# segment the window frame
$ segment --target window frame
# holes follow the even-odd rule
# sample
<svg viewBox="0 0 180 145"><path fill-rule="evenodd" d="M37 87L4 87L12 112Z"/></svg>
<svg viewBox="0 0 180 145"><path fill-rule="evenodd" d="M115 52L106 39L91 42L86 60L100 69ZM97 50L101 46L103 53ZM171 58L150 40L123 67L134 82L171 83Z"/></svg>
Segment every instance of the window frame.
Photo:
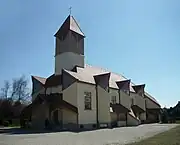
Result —
<svg viewBox="0 0 180 145"><path fill-rule="evenodd" d="M92 93L91 92L85 91L84 94L84 110L92 110ZM88 100L89 98L89 102Z"/></svg>
<svg viewBox="0 0 180 145"><path fill-rule="evenodd" d="M112 104L116 104L117 103L117 99L115 95L111 96L111 102Z"/></svg>

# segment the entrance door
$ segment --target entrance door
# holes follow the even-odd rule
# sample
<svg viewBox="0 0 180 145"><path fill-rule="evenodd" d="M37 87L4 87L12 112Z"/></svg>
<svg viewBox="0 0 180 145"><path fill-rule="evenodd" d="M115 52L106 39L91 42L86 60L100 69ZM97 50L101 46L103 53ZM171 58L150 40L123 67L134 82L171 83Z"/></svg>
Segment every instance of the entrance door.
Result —
<svg viewBox="0 0 180 145"><path fill-rule="evenodd" d="M53 121L55 125L58 125L59 124L58 117L58 110L55 110L53 113Z"/></svg>
<svg viewBox="0 0 180 145"><path fill-rule="evenodd" d="M52 119L55 126L55 127L60 128L64 127L63 126L62 123L63 125L62 116L62 110L60 109L56 109L58 110L53 111L53 114Z"/></svg>

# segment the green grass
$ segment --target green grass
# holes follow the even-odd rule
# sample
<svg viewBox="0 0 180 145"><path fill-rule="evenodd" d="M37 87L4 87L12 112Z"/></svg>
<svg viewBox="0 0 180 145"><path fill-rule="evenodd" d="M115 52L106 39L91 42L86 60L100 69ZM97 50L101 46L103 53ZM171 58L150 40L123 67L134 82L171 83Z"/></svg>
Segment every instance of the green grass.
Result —
<svg viewBox="0 0 180 145"><path fill-rule="evenodd" d="M142 141L129 144L127 145L180 145L180 126L178 126L170 130L159 134L147 139L143 140Z"/></svg>
<svg viewBox="0 0 180 145"><path fill-rule="evenodd" d="M176 123L179 124L180 124L180 120L176 120Z"/></svg>
<svg viewBox="0 0 180 145"><path fill-rule="evenodd" d="M8 127L20 127L20 125L18 124L12 124L8 125Z"/></svg>

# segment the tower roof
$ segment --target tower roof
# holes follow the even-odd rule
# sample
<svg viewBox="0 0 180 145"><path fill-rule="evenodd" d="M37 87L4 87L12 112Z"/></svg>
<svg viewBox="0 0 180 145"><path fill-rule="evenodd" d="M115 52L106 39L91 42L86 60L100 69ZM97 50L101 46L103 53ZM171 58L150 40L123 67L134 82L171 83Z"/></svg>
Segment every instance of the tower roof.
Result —
<svg viewBox="0 0 180 145"><path fill-rule="evenodd" d="M85 36L81 29L76 21L73 16L69 15L64 22L60 28L55 35L55 37L66 35L67 31L70 30L84 37L85 37Z"/></svg>

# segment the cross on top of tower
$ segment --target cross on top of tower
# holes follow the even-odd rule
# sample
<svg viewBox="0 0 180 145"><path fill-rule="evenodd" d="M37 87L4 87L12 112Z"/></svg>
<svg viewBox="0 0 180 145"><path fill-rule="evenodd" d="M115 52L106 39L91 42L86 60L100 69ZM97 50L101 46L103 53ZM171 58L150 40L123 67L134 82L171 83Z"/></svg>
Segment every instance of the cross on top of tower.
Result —
<svg viewBox="0 0 180 145"><path fill-rule="evenodd" d="M72 7L69 7L69 13L71 16Z"/></svg>

